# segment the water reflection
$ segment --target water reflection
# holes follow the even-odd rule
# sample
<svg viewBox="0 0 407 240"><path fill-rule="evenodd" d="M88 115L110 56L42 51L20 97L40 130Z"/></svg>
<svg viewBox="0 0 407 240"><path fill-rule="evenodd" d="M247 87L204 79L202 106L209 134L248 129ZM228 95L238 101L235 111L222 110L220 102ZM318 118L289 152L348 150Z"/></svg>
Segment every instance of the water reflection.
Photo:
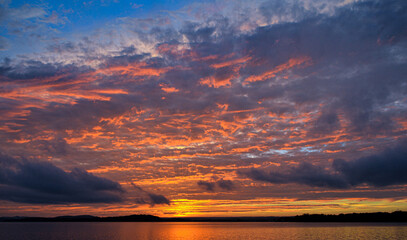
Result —
<svg viewBox="0 0 407 240"><path fill-rule="evenodd" d="M15 240L94 240L137 240L186 239L190 240L207 239L277 239L281 240L314 239L333 239L337 240L346 239L407 239L407 224L382 224L378 223L372 224L350 223L0 223L0 239Z"/></svg>

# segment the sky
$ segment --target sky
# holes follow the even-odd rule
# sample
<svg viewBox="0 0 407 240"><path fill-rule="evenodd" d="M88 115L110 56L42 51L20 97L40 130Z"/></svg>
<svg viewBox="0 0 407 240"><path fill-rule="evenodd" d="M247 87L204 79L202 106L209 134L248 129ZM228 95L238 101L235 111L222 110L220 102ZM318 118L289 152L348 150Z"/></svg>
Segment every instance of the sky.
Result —
<svg viewBox="0 0 407 240"><path fill-rule="evenodd" d="M407 210L407 0L351 0L177 1L173 0L145 1L82 0L78 1L0 1L0 216L38 216L83 215L112 216L136 214L151 214L162 217L215 216L288 216L306 213L339 213Z"/></svg>

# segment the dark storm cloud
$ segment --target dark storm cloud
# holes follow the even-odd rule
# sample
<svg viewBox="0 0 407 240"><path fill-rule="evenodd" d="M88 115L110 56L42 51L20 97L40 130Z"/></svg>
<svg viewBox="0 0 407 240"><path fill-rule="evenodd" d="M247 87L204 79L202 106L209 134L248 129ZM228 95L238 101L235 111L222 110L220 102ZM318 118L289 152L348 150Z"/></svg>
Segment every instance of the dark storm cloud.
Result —
<svg viewBox="0 0 407 240"><path fill-rule="evenodd" d="M348 183L342 179L339 175L332 174L328 172L322 168L308 163L301 163L298 167L294 167L289 169L285 171L281 169L277 171L266 171L258 169L251 169L248 171L241 172L239 173L254 180L268 182L278 184L297 183L317 187L340 188L348 188Z"/></svg>
<svg viewBox="0 0 407 240"><path fill-rule="evenodd" d="M200 188L201 187L207 191L212 191L210 192L214 191L215 183L213 182L202 181L198 181L197 184Z"/></svg>
<svg viewBox="0 0 407 240"><path fill-rule="evenodd" d="M329 110L323 110L319 117L318 117L314 123L314 126L310 129L309 134L314 135L323 135L331 133L336 130L340 128L340 124L338 116L336 112L333 112Z"/></svg>
<svg viewBox="0 0 407 240"><path fill-rule="evenodd" d="M10 62L6 63L2 66L1 66L5 71L2 72L2 77L6 77L12 80L30 79L35 78L48 77L56 75L58 71L59 66L57 64L43 63L39 61L29 60L21 63L17 65L10 66Z"/></svg>
<svg viewBox="0 0 407 240"><path fill-rule="evenodd" d="M257 181L262 181L277 184L297 183L315 187L338 188L348 188L363 184L367 184L371 186L378 187L401 184L407 184L407 141L402 141L397 147L388 149L378 154L357 159L353 161L335 160L332 165L332 169L328 170L318 166L308 163L301 163L299 166L286 169L280 168L278 170L270 171L259 169L251 169L247 171L241 171L238 173Z"/></svg>
<svg viewBox="0 0 407 240"><path fill-rule="evenodd" d="M235 185L234 184L231 180L225 180L221 179L216 182L219 187L224 190L229 190L229 191L234 189Z"/></svg>
<svg viewBox="0 0 407 240"><path fill-rule="evenodd" d="M163 204L170 205L170 200L168 200L165 196L157 194L152 193L148 193L148 195L151 201L151 205L159 204Z"/></svg>
<svg viewBox="0 0 407 240"><path fill-rule="evenodd" d="M352 185L358 185L364 183L378 187L399 184L407 184L407 140L395 147L387 150L379 154L358 159L354 161L335 160L333 163L333 168L342 174L345 179Z"/></svg>
<svg viewBox="0 0 407 240"><path fill-rule="evenodd" d="M207 181L199 181L198 180L197 185L205 190L205 191L214 192L217 185L222 190L230 191L234 189L235 188L235 184L230 180L226 180L220 179L221 180L211 182Z"/></svg>
<svg viewBox="0 0 407 240"><path fill-rule="evenodd" d="M18 160L1 154L0 159L0 199L17 202L39 204L55 204L78 203L106 203L121 202L123 190L119 183L112 181L108 179L96 176L82 169L76 168L70 172L66 172L50 163L46 162L36 162L25 160Z"/></svg>
<svg viewBox="0 0 407 240"><path fill-rule="evenodd" d="M111 58L106 58L103 64L101 65L106 66L125 66L131 63L138 62L150 56L149 54L135 54L134 52L135 50L133 46L129 46L131 47L124 48L119 56L109 57Z"/></svg>
<svg viewBox="0 0 407 240"><path fill-rule="evenodd" d="M170 205L170 200L165 197L165 196L147 191L142 188L138 186L133 183L131 183L133 187L137 190L138 194L136 195L138 195L135 200L136 203L141 204L149 204L152 206L159 204L163 204Z"/></svg>
<svg viewBox="0 0 407 240"><path fill-rule="evenodd" d="M86 72L92 68L69 64L65 65L60 63L46 63L36 60L25 60L16 62L7 58L5 58L0 66L0 80L13 82L14 81L29 81L30 84L41 84L41 79L45 79L48 77L57 77L62 75L66 75L55 80L51 82L43 83L44 85L72 81L78 74Z"/></svg>

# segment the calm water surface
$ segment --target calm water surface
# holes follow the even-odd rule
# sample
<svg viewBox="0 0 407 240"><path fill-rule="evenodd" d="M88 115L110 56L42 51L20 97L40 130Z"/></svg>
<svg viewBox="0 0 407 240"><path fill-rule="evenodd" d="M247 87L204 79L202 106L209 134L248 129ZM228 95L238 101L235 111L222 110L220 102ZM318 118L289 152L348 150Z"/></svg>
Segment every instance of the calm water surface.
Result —
<svg viewBox="0 0 407 240"><path fill-rule="evenodd" d="M368 240L378 239L407 240L407 224L390 224L380 223L376 224L356 223L255 223L251 222L249 223L0 223L0 240L11 240L125 240L186 239L190 240L207 239L221 240L222 239L268 239L289 240L318 239L339 240L344 239L351 240L370 239Z"/></svg>

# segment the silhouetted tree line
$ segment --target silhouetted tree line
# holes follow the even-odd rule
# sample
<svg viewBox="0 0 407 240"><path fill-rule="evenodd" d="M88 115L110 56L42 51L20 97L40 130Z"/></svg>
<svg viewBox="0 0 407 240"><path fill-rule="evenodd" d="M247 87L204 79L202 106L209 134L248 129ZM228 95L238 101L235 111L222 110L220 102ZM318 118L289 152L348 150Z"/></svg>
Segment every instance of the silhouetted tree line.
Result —
<svg viewBox="0 0 407 240"><path fill-rule="evenodd" d="M282 217L278 219L278 221L287 222L407 222L407 212L403 211L396 211L391 213L384 212L370 213L355 213L334 215L316 214L305 214L292 217Z"/></svg>
<svg viewBox="0 0 407 240"><path fill-rule="evenodd" d="M384 212L370 213L355 213L334 215L318 214L306 214L288 217L207 217L209 218L203 217L169 218L162 218L151 215L134 215L110 217L100 217L88 215L72 216L61 216L52 218L36 217L1 217L0 222L407 222L407 212L403 211L396 211L391 213Z"/></svg>

